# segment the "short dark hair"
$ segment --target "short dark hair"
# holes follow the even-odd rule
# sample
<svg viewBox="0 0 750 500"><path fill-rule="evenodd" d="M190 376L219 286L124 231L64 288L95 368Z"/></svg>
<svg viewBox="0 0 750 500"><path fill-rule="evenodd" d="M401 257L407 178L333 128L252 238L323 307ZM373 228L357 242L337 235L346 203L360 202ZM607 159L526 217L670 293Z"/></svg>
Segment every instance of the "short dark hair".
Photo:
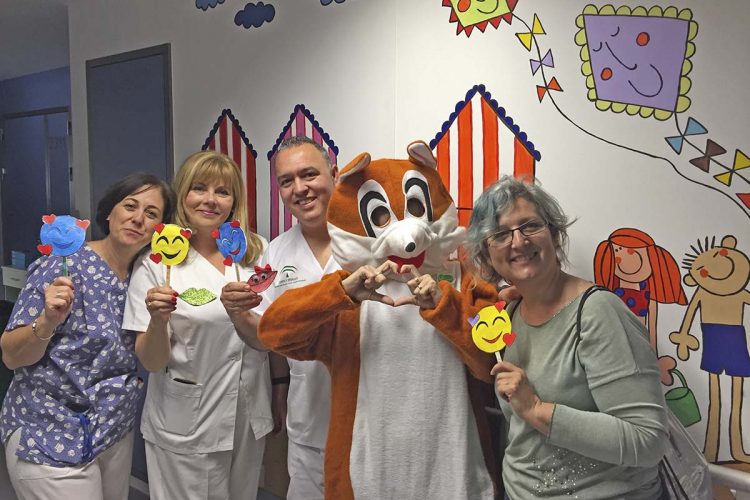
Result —
<svg viewBox="0 0 750 500"><path fill-rule="evenodd" d="M166 182L154 175L146 172L139 171L131 174L110 185L106 192L97 204L96 219L96 223L106 236L110 234L108 218L115 206L119 203L126 197L146 187L155 187L159 189L163 199L164 207L162 214L162 222L171 222L176 202L176 197L173 188Z"/></svg>
<svg viewBox="0 0 750 500"><path fill-rule="evenodd" d="M329 167L334 166L326 148L312 139L306 136L292 136L282 141L279 145L274 156L274 157L284 150L302 146L306 144L313 146L321 155Z"/></svg>

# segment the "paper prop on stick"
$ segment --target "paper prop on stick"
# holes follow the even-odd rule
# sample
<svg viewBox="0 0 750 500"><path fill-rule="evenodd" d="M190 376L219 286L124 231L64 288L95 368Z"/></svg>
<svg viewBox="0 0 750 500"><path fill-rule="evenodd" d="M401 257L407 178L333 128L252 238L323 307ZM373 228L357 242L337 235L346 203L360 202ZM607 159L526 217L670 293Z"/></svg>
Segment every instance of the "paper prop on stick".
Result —
<svg viewBox="0 0 750 500"><path fill-rule="evenodd" d="M149 258L156 263L162 263L167 266L166 285L169 286L171 266L180 264L187 256L189 249L189 240L192 234L191 230L174 224L157 224L152 239L151 245L152 253Z"/></svg>
<svg viewBox="0 0 750 500"><path fill-rule="evenodd" d="M239 268L239 264L245 255L247 250L247 239L239 220L223 223L218 229L213 231L211 235L216 241L217 246L223 257L225 257L224 262L225 266L230 266L234 264L238 281L240 281Z"/></svg>
<svg viewBox="0 0 750 500"><path fill-rule="evenodd" d="M472 339L477 347L482 351L490 353L494 352L498 361L502 361L502 357L500 351L514 342L516 338L516 334L512 330L511 320L508 313L504 308L506 304L503 300L493 305L482 308L475 317L468 320L472 327Z"/></svg>
<svg viewBox="0 0 750 500"><path fill-rule="evenodd" d="M216 299L218 297L212 292L205 288L198 289L192 287L179 294L178 298L193 306L199 306L204 305Z"/></svg>
<svg viewBox="0 0 750 500"><path fill-rule="evenodd" d="M267 289L274 281L278 271L273 270L269 264L268 264L263 268L255 266L255 273L249 278L248 283L252 291L256 293L260 293Z"/></svg>
<svg viewBox="0 0 750 500"><path fill-rule="evenodd" d="M60 216L52 214L41 217L44 223L40 230L40 236L41 244L36 247L40 253L46 255L63 256L63 276L68 276L67 265L67 257L77 251L81 246L85 240L85 236L86 230L90 224L89 220L81 220L68 215Z"/></svg>

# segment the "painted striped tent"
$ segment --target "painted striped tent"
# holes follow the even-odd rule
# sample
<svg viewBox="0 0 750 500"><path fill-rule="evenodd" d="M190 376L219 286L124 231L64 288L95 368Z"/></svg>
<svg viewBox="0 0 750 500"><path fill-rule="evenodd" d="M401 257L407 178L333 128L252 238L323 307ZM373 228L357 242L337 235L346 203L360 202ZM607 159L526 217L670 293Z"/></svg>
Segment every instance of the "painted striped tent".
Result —
<svg viewBox="0 0 750 500"><path fill-rule="evenodd" d="M302 104L297 104L272 149L267 153L270 169L271 200L270 215L270 234L271 240L290 228L296 221L289 210L283 207L273 169L273 159L281 142L285 139L295 136L307 136L327 149L331 162L335 165L337 161L338 148L320 126L312 113Z"/></svg>
<svg viewBox="0 0 750 500"><path fill-rule="evenodd" d="M464 100L456 104L454 111L430 144L437 157L438 169L459 210L459 223L467 227L475 200L487 186L505 174L532 181L534 177L536 162L541 159L541 155L514 121L482 85L477 85L468 91Z"/></svg>
<svg viewBox="0 0 750 500"><path fill-rule="evenodd" d="M257 153L247 138L238 121L229 109L224 109L209 134L201 149L205 150L218 151L227 155L240 167L242 178L245 183L247 194L248 223L253 232L257 232L257 207L256 184L256 163Z"/></svg>

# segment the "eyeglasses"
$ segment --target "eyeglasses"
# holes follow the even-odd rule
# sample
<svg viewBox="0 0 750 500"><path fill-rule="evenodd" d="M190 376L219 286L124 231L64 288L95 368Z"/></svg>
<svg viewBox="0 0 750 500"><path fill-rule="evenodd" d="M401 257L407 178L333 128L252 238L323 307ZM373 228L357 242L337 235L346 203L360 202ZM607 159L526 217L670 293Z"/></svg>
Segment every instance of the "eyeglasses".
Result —
<svg viewBox="0 0 750 500"><path fill-rule="evenodd" d="M512 242L515 231L519 231L523 236L529 237L543 231L549 224L545 221L536 219L532 219L517 227L516 228L501 230L488 237L486 241L488 245L493 248L501 248L509 246Z"/></svg>

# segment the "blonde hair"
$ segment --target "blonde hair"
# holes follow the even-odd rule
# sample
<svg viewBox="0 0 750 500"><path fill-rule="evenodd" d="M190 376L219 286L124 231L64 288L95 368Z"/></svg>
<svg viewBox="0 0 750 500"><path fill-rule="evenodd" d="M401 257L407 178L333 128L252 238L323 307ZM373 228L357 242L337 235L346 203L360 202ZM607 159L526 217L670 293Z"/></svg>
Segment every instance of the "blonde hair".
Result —
<svg viewBox="0 0 750 500"><path fill-rule="evenodd" d="M233 196L233 206L228 220L239 220L247 238L247 252L242 261L242 265L252 265L260 256L263 250L263 243L256 233L252 232L248 226L247 203L246 194L239 167L232 159L221 153L213 151L202 151L191 155L185 160L180 168L174 181L175 190L177 194L177 207L175 213L175 223L183 227L189 227L184 204L187 195L195 182L219 179L230 188Z"/></svg>

